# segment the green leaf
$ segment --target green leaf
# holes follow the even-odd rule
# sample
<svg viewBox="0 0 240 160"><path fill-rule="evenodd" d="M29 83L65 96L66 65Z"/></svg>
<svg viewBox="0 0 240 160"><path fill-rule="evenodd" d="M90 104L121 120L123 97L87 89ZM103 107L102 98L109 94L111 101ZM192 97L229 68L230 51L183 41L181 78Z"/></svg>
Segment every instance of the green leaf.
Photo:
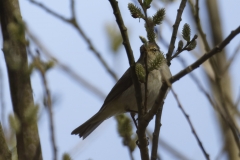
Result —
<svg viewBox="0 0 240 160"><path fill-rule="evenodd" d="M182 35L184 39L188 42L190 41L191 31L190 26L186 23L185 23L182 30Z"/></svg>
<svg viewBox="0 0 240 160"><path fill-rule="evenodd" d="M161 9L159 9L153 17L153 21L154 25L161 24L165 16L165 9L163 8Z"/></svg>

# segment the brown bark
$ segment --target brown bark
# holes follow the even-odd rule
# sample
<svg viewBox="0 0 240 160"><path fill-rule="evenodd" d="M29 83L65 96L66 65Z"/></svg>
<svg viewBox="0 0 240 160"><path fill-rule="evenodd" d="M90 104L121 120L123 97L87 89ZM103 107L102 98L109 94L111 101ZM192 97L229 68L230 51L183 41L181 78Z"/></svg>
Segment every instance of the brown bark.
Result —
<svg viewBox="0 0 240 160"><path fill-rule="evenodd" d="M17 0L0 0L0 8L1 26L3 38L3 49L7 67L10 89L13 109L20 122L20 131L16 133L17 148L18 160L38 160L42 159L40 142L38 132L36 117L29 117L29 111L31 111L34 106L32 91L30 80L30 75L28 72L28 66L26 48L26 42L24 36L24 27L21 19L21 15L18 2ZM36 116L35 114L31 116Z"/></svg>
<svg viewBox="0 0 240 160"><path fill-rule="evenodd" d="M3 129L0 122L0 145L1 143L0 148L0 160L11 160L11 152L10 152L6 143L5 137L3 131Z"/></svg>

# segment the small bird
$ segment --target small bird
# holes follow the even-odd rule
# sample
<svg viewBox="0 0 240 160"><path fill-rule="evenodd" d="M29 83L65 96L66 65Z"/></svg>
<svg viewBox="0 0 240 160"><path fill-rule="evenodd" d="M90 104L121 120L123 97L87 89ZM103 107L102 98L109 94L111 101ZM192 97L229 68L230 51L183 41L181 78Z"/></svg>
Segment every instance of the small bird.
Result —
<svg viewBox="0 0 240 160"><path fill-rule="evenodd" d="M135 94L134 86L132 81L130 68L129 68L118 81L107 96L101 108L97 113L84 123L78 127L74 130L73 130L71 134L77 134L84 139L91 133L105 120L111 117L122 113L131 112L137 112L138 110ZM153 105L156 99L160 89L162 85L163 77L164 75L164 79L168 79L171 77L171 73L167 64L164 57L162 62L157 68L148 73L148 79L148 86L147 84L148 89L147 110L149 110ZM140 47L140 51L141 55L137 62L145 66L145 57L147 54L147 65L151 64L157 56L162 55L157 44L150 42L145 44ZM144 83L141 83L142 98L145 94L144 89ZM144 97L143 100L144 102Z"/></svg>

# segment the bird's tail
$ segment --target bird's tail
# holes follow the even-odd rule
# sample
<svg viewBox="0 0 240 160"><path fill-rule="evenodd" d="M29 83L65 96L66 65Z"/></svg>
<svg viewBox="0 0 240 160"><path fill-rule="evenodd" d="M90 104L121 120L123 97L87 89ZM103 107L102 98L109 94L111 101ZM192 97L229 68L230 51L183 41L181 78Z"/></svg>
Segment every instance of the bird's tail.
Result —
<svg viewBox="0 0 240 160"><path fill-rule="evenodd" d="M73 130L71 134L78 134L80 138L83 137L83 139L84 139L98 127L103 121L99 121L92 123L90 123L92 118L90 119L86 122L75 129Z"/></svg>
<svg viewBox="0 0 240 160"><path fill-rule="evenodd" d="M73 130L71 134L77 134L84 139L90 134L105 120L112 116L117 114L116 109L113 107L109 109L108 107L105 107L101 109L96 114L84 123L78 127L74 130Z"/></svg>

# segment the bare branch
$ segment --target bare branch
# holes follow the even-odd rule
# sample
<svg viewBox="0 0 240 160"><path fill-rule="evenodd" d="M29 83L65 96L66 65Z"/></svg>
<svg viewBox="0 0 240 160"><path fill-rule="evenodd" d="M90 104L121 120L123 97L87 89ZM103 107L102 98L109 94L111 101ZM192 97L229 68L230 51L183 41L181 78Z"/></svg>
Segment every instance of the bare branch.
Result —
<svg viewBox="0 0 240 160"><path fill-rule="evenodd" d="M200 82L197 78L193 73L190 73L190 76L193 80L197 86L200 90L200 91L204 93L204 94L208 100L209 102L221 117L229 126L229 127L231 130L232 134L233 134L236 141L235 141L237 145L239 148L240 150L239 139L239 135L240 135L238 131L237 126L228 119L230 118L227 118L221 109L217 103L215 103L215 101L211 98L210 94L206 91ZM186 66L186 65L183 59L179 58L184 66L185 68Z"/></svg>
<svg viewBox="0 0 240 160"><path fill-rule="evenodd" d="M164 103L162 103L158 110L157 114L156 112L155 120L155 124L152 141L152 149L151 156L151 160L157 160L158 143L159 141L160 127L162 126L161 121L161 114L162 116L161 112Z"/></svg>
<svg viewBox="0 0 240 160"><path fill-rule="evenodd" d="M206 38L206 34L204 33L202 28L201 23L199 16L199 0L196 0L196 4L195 7L192 1L193 0L188 0L190 4L192 13L191 15L195 16L194 17L195 22L197 26L197 28L203 41L204 47L205 47L205 51L208 51L206 52L210 51L210 48L208 42Z"/></svg>
<svg viewBox="0 0 240 160"><path fill-rule="evenodd" d="M203 63L211 57L216 54L222 51L222 50L234 37L240 33L240 25L239 27L232 31L227 37L227 38L223 40L220 44L215 47L210 51L206 53L202 56L195 62L186 68L181 71L177 74L171 78L170 79L169 81L172 83L176 82L178 80L184 76L191 72L197 68Z"/></svg>
<svg viewBox="0 0 240 160"><path fill-rule="evenodd" d="M226 65L226 67L224 67L222 72L221 75L225 74L226 72L230 67L233 63L233 62L236 58L236 57L240 50L240 42L237 47L236 47L232 56L231 57L228 61Z"/></svg>
<svg viewBox="0 0 240 160"><path fill-rule="evenodd" d="M201 92L202 91L204 93L210 103L217 112L219 115L220 113L221 118L227 123L235 139L235 141L240 151L240 142L239 138L240 134L238 130L238 128L235 123L234 124L232 120L231 122L230 116L226 113L229 113L225 111L222 111L220 107L216 102L215 104L215 102L211 97L210 95L204 88L201 84L199 80L193 75L195 74L190 74L190 76L194 81L196 85L197 85ZM186 65L184 61L182 60L184 59L179 58L184 66L185 68L186 66ZM225 115L227 114L227 116Z"/></svg>
<svg viewBox="0 0 240 160"><path fill-rule="evenodd" d="M204 155L207 160L211 159L209 157L209 154L208 154L203 146L201 141L199 137L196 132L196 130L195 130L193 125L188 114L186 112L180 102L177 95L171 86L171 90L175 98L180 109L184 115L188 122L192 131L192 132L194 135L197 141L199 146L204 154Z"/></svg>
<svg viewBox="0 0 240 160"><path fill-rule="evenodd" d="M31 85L30 76L27 71L28 71L28 62L26 50L26 43L25 34L23 28L23 23L21 17L18 0L14 0L8 1L4 0L0 0L0 8L1 30L3 42L3 51L6 64L10 91L11 97L12 106L15 114L18 118L21 125L21 129L16 135L16 144L18 159L25 160L33 159L40 160L42 159L41 148L38 131L37 122L35 119L31 121L28 120L29 116L26 116L26 112L34 108L34 104ZM13 32L13 29L10 29L10 26L14 26L16 32ZM31 118L35 118L37 116L32 113ZM31 153L29 150L29 146L31 146Z"/></svg>
<svg viewBox="0 0 240 160"><path fill-rule="evenodd" d="M162 138L159 140L159 145L164 149L166 150L179 160L191 160L191 158L189 158L180 151L175 148L168 143Z"/></svg>
<svg viewBox="0 0 240 160"><path fill-rule="evenodd" d="M221 43L217 46L207 53L205 54L195 62L181 71L177 74L169 79L168 81L163 82L162 87L161 87L158 95L153 106L149 112L144 116L145 121L148 122L152 119L154 115L157 111L160 105L163 101L169 85L168 86L167 82L169 83L172 84L178 80L191 72L198 67L208 59L214 55L220 52L235 36L240 33L240 25L236 30L232 31L230 35ZM232 132L234 135L237 143L238 145L238 141L236 131ZM231 124L230 127L233 131L234 129L234 128ZM162 109L160 112L162 113Z"/></svg>
<svg viewBox="0 0 240 160"><path fill-rule="evenodd" d="M187 48L190 44L196 40L198 36L196 34L192 39L191 41L187 42L187 44L181 49L176 51L176 53L172 56L170 60L171 60L177 57L177 55L178 57L180 53L186 50L187 50Z"/></svg>
<svg viewBox="0 0 240 160"><path fill-rule="evenodd" d="M71 0L71 9L72 17L69 19L66 18L53 11L41 3L37 2L33 0L29 0L29 2L31 2L37 6L41 8L50 14L63 21L66 22L74 27L80 35L86 42L88 44L89 48L97 57L110 75L116 80L118 80L118 78L117 76L111 69L101 55L99 51L97 51L97 50L90 40L86 35L80 26L77 22L75 11L75 5L74 0Z"/></svg>
<svg viewBox="0 0 240 160"><path fill-rule="evenodd" d="M53 118L52 103L50 92L50 90L49 90L45 74L44 72L40 71L41 73L43 84L44 82L45 93L47 96L47 105L46 107L48 108L48 112L50 121L50 126L51 136L52 146L54 158L54 160L57 160L57 149L55 135L54 122Z"/></svg>
<svg viewBox="0 0 240 160"><path fill-rule="evenodd" d="M181 18L183 11L186 5L187 0L182 0L179 7L178 12L175 23L173 26L173 30L171 39L170 44L167 55L166 54L167 60L168 65L170 65L170 62L174 48L175 48L175 43L177 35L179 25L182 19Z"/></svg>
<svg viewBox="0 0 240 160"><path fill-rule="evenodd" d="M71 2L70 6L72 14L71 12L72 15L72 18L75 19L76 19L75 5L75 0L71 0L70 4Z"/></svg>
<svg viewBox="0 0 240 160"><path fill-rule="evenodd" d="M56 63L64 73L68 75L78 82L83 87L87 88L89 90L101 99L104 99L106 96L101 90L91 84L86 80L84 79L76 73L69 67L58 60L54 57L52 53L48 50L44 46L30 30L25 26L26 33L33 41L45 55Z"/></svg>
<svg viewBox="0 0 240 160"><path fill-rule="evenodd" d="M54 122L53 118L52 103L51 95L50 90L48 86L47 80L46 77L46 72L43 67L40 59L40 55L38 52L38 57L35 58L35 64L40 73L42 80L45 92L46 98L46 102L44 103L48 110L50 125L50 129L51 141L53 153L53 159L55 160L59 159L57 157L57 149L55 135Z"/></svg>
<svg viewBox="0 0 240 160"><path fill-rule="evenodd" d="M189 158L178 150L169 144L163 139L159 139L158 145L162 147L164 149L170 154L177 159L182 160L190 160L190 158ZM152 135L148 129L147 131L147 135L153 143L153 139ZM159 155L157 155L157 158L160 160Z"/></svg>
<svg viewBox="0 0 240 160"><path fill-rule="evenodd" d="M142 98L140 85L136 74L135 71L135 62L133 54L128 37L127 33L127 29L124 24L118 5L118 2L115 0L109 0L110 3L112 7L114 15L115 15L117 24L118 24L123 40L123 44L127 53L128 58L131 70L132 79L134 86L138 109L138 121L139 123L137 132L139 140L139 144L138 144L141 154L141 158L145 160L147 160L149 159L148 148L148 143L145 132L147 124L142 118L144 114L143 111L144 111L142 105Z"/></svg>
<svg viewBox="0 0 240 160"><path fill-rule="evenodd" d="M0 124L0 145L1 143L0 148L0 160L9 160L13 159L11 157L11 153L8 148L5 138L3 130L1 123Z"/></svg>
<svg viewBox="0 0 240 160"><path fill-rule="evenodd" d="M51 15L52 15L61 20L65 22L69 23L69 19L66 18L57 13L50 9L48 7L41 3L34 0L30 0L28 1L35 5L41 8Z"/></svg>

